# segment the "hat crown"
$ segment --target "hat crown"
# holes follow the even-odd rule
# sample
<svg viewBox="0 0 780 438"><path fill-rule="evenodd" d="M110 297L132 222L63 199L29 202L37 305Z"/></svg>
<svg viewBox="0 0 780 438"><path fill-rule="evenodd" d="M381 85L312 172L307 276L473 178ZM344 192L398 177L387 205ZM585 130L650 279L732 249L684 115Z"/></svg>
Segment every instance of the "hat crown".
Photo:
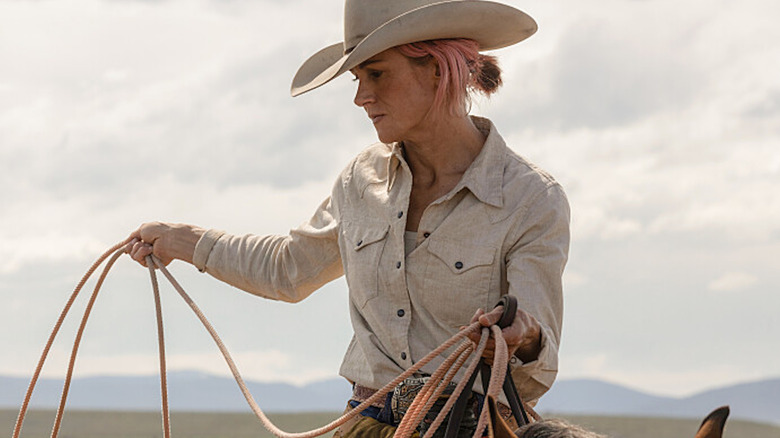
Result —
<svg viewBox="0 0 780 438"><path fill-rule="evenodd" d="M480 50L494 50L520 42L534 33L537 28L535 21L522 11L494 0L345 0L344 17L344 40L321 49L304 62L295 75L291 88L291 95L296 96L320 86L385 50L399 45L420 41L455 38L464 38L476 41L479 45Z"/></svg>
<svg viewBox="0 0 780 438"><path fill-rule="evenodd" d="M365 37L378 28L389 21L405 13L423 6L441 2L441 0L357 0L345 0L344 29L344 54L348 53L358 45Z"/></svg>

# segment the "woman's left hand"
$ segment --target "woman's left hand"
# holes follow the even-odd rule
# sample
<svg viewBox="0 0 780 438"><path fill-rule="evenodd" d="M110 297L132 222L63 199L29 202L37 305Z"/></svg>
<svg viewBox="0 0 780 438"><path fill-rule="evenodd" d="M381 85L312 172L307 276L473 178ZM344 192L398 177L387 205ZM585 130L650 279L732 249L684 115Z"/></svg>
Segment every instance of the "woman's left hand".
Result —
<svg viewBox="0 0 780 438"><path fill-rule="evenodd" d="M541 349L541 327L537 319L530 314L518 308L513 323L501 331L507 344L509 355L513 354L524 363L532 362L537 359ZM504 306L499 306L486 314L483 309L478 309L470 323L478 322L484 327L488 327L497 323L503 314ZM495 340L491 337L488 341L483 357L489 365L492 361L495 351ZM480 339L480 333L471 334L469 338L477 344Z"/></svg>

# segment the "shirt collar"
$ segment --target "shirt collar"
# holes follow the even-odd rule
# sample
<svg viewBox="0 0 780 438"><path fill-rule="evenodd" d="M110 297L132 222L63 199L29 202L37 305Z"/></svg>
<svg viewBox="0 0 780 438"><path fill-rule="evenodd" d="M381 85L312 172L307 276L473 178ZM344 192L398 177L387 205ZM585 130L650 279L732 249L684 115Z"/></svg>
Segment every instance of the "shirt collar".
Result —
<svg viewBox="0 0 780 438"><path fill-rule="evenodd" d="M387 191L390 192L396 180L397 173L402 169L402 165L405 161L402 143L400 142L391 143L391 153L388 161L387 176L388 174L387 187Z"/></svg>
<svg viewBox="0 0 780 438"><path fill-rule="evenodd" d="M472 120L476 126L486 137L485 142L481 151L471 164L449 196L453 195L463 188L467 188L482 202L495 207L503 207L503 193L502 188L503 184L504 160L507 146L491 121L485 118L471 116Z"/></svg>
<svg viewBox="0 0 780 438"><path fill-rule="evenodd" d="M502 191L503 179L503 166L506 144L489 119L473 116L472 120L477 128L485 135L486 139L482 149L466 171L459 182L445 198L449 199L465 187L469 190L482 202L495 207L503 207L503 195ZM387 176L387 191L392 190L397 174L405 162L402 143L392 143L391 148L391 154L388 163Z"/></svg>

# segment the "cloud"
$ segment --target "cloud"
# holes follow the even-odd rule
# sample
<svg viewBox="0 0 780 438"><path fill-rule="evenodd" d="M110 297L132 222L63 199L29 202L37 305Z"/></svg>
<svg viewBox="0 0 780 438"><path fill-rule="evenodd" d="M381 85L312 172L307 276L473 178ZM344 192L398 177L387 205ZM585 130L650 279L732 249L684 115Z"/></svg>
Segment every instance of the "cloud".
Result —
<svg viewBox="0 0 780 438"><path fill-rule="evenodd" d="M746 109L743 114L748 117L762 119L777 118L780 114L780 90L773 90L765 98Z"/></svg>
<svg viewBox="0 0 780 438"><path fill-rule="evenodd" d="M332 111L322 111L322 103L298 98L294 103L286 89L311 40L304 46L304 35L315 34L326 25L312 23L301 32L283 39L278 38L280 27L288 30L305 24L307 20L293 20L298 14L291 6L276 2L235 4L225 9L235 12L236 7L255 17L254 21L230 14L222 15L201 4L176 2L150 5L91 6L91 14L78 14L78 7L16 5L15 22L3 27L29 43L39 45L41 50L16 50L13 45L0 47L0 54L13 69L5 70L4 93L9 98L0 103L0 131L4 146L0 156L4 163L17 162L2 178L17 185L22 176L33 186L66 196L75 192L124 190L166 176L187 181L207 181L218 186L261 183L284 188L329 177L344 164L328 160L354 154L356 145L343 142L344 138L364 137L368 124L352 109L348 92L339 105L331 90L319 94L331 103ZM46 26L47 39L37 39L36 26ZM330 128L333 137L321 135ZM95 2L81 1L82 8Z"/></svg>
<svg viewBox="0 0 780 438"><path fill-rule="evenodd" d="M519 46L497 52L505 69L505 86L494 98L478 101L473 112L491 117L510 146L561 180L572 205L572 251L565 279L567 292L561 376L579 369L639 387L678 392L729 378L724 370L747 376L773 375L780 366L777 353L764 347L779 337L776 256L780 251L780 170L779 57L778 2L751 0L738 4L721 0L704 9L694 3L604 1L526 4L540 24L539 33ZM63 5L56 2L0 2L0 25L11 44L0 43L0 214L0 284L4 300L0 346L11 352L2 369L29 370L64 298L93 257L148 219L193 223L237 233L283 233L307 218L329 192L339 170L375 137L365 115L351 103L354 87L345 77L300 98L289 98L289 82L301 62L321 47L341 39L341 9L328 2L279 1L123 2L79 0ZM336 369L350 336L344 281L333 283L296 307L255 299L176 263L176 273L214 320L235 354L280 379L287 372L262 365L278 351L294 364L317 358L320 365L297 369L305 376ZM155 346L146 272L123 259L97 306L85 344L84 369L109 368L113 355L138 364L153 357ZM181 362L218 368L188 310L172 299L166 302L172 356ZM291 329L283 336L266 336L267 331L302 321L319 326L317 331ZM719 353L724 342L735 347L727 362ZM721 323L734 319L738 329Z"/></svg>
<svg viewBox="0 0 780 438"><path fill-rule="evenodd" d="M758 279L752 275L742 272L727 272L708 283L707 288L708 290L716 292L732 292L741 291L749 288L758 283Z"/></svg>
<svg viewBox="0 0 780 438"><path fill-rule="evenodd" d="M53 262L60 261L74 257L82 257L104 251L103 244L93 236L87 235L59 235L55 232L46 234L36 235L9 236L4 239L4 243L0 250L0 275L17 271L24 265L32 263L39 263L44 261Z"/></svg>
<svg viewBox="0 0 780 438"><path fill-rule="evenodd" d="M633 123L663 111L684 108L694 103L710 84L707 73L707 65L698 54L699 29L692 29L677 4L671 12L666 5L655 3L646 5L611 2L620 11L621 19L616 19L611 15L580 10L578 20L565 23L567 27L555 27L560 21L551 18L549 26L554 27L533 38L547 38L555 41L555 46L506 79L521 83L525 98L516 102L510 117L536 129L542 128L564 130L587 128L599 129ZM699 12L687 20L702 20Z"/></svg>
<svg viewBox="0 0 780 438"><path fill-rule="evenodd" d="M231 352L231 356L243 378L265 382L284 382L296 384L304 384L336 377L334 370L325 364L305 360L299 357L294 357L280 350L254 351ZM152 352L148 354L117 354L105 355L83 354L79 356L77 366L74 370L75 376L116 375L141 376L159 374L159 360L157 354ZM169 371L188 371L196 367L200 371L216 375L228 377L232 376L230 369L222 355L218 351L203 353L179 353L166 355L166 363ZM52 349L43 377L62 378L65 374L71 351L65 349ZM4 375L29 376L33 370L23 367L4 366L0 371Z"/></svg>

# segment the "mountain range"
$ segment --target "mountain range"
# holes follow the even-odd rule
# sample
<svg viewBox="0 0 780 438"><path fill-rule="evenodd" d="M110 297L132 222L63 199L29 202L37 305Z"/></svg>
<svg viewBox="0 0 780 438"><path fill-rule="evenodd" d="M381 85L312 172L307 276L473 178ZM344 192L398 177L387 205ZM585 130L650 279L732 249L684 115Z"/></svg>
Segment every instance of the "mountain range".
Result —
<svg viewBox="0 0 780 438"><path fill-rule="evenodd" d="M776 378L713 389L682 398L653 395L604 381L583 379L559 380L540 401L536 408L542 415L567 414L682 417L702 418L717 406L731 405L731 417L780 425L780 378ZM152 411L160 409L159 376L99 376L74 379L67 403L69 409L85 410L90 409L113 410ZM331 379L302 386L280 383L245 382L260 406L267 412L307 412L340 411L351 392L349 384L343 379ZM185 411L233 412L249 411L248 405L232 378L187 371L170 373L168 377L169 401L172 410ZM19 409L29 383L29 378L0 376L0 408ZM63 383L58 379L40 379L31 401L32 408L53 408L57 406Z"/></svg>

